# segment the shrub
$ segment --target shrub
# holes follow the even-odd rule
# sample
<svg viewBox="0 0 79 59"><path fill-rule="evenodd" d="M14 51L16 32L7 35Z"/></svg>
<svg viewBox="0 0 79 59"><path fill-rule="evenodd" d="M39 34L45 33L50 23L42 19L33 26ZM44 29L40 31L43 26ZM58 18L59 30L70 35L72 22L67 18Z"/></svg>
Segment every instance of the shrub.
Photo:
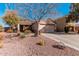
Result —
<svg viewBox="0 0 79 59"><path fill-rule="evenodd" d="M0 35L0 48L4 47L3 46L3 37L4 36Z"/></svg>
<svg viewBox="0 0 79 59"><path fill-rule="evenodd" d="M19 34L21 33L18 33L17 32L16 37L21 35Z"/></svg>
<svg viewBox="0 0 79 59"><path fill-rule="evenodd" d="M25 38L26 37L24 33L20 33L20 38Z"/></svg>
<svg viewBox="0 0 79 59"><path fill-rule="evenodd" d="M23 32L27 34L30 33L32 32L29 30L26 30Z"/></svg>
<svg viewBox="0 0 79 59"><path fill-rule="evenodd" d="M69 32L69 28L67 27L64 28L65 33L68 33Z"/></svg>
<svg viewBox="0 0 79 59"><path fill-rule="evenodd" d="M14 31L12 29L8 29L7 31L8 33L12 33Z"/></svg>
<svg viewBox="0 0 79 59"><path fill-rule="evenodd" d="M42 39L43 40L39 40L41 41L37 43L37 45L44 46L45 45L45 41Z"/></svg>
<svg viewBox="0 0 79 59"><path fill-rule="evenodd" d="M0 26L0 32L4 31L3 30L3 26L1 24Z"/></svg>

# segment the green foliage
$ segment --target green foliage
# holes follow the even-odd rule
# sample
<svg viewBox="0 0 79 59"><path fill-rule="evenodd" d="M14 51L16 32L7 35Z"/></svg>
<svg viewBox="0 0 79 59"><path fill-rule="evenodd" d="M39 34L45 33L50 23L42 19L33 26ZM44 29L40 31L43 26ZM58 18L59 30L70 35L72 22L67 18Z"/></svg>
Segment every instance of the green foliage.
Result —
<svg viewBox="0 0 79 59"><path fill-rule="evenodd" d="M3 15L3 20L8 24L12 26L13 25L17 25L19 22L19 18L16 13L17 12L11 11L7 11L5 15L4 17Z"/></svg>
<svg viewBox="0 0 79 59"><path fill-rule="evenodd" d="M68 17L68 21L70 21L70 20L78 22L79 20L79 3L72 3L71 5L71 9L70 13Z"/></svg>

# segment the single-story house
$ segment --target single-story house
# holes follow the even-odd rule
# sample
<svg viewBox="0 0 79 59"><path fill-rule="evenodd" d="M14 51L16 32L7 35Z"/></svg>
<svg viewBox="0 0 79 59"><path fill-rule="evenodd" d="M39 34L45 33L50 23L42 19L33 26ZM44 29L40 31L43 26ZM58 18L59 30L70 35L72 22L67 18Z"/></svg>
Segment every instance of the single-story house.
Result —
<svg viewBox="0 0 79 59"><path fill-rule="evenodd" d="M39 30L41 32L47 33L51 33L56 31L57 32L64 32L64 29L67 23L66 22L66 18L64 17L60 17L62 18L54 19L54 20L50 18L49 18L46 20L40 20L40 22L38 22L38 26L35 21L27 20L29 19L20 20L19 24L17 26L17 30L21 32L24 32L26 30L31 30L32 32L36 32L34 31Z"/></svg>
<svg viewBox="0 0 79 59"><path fill-rule="evenodd" d="M42 20L40 22L38 22L38 25L35 23L33 24L32 29L37 30L38 29L38 31L40 31L40 32L44 32L44 33L52 33L52 32L55 32L56 29L56 25L52 19L48 18L47 20ZM38 27L37 27L38 26Z"/></svg>
<svg viewBox="0 0 79 59"><path fill-rule="evenodd" d="M26 30L30 30L30 27L32 23L33 22L27 19L23 20L20 20L20 21L17 27L18 29L18 31L23 32Z"/></svg>
<svg viewBox="0 0 79 59"><path fill-rule="evenodd" d="M25 20L20 20L19 23L15 28L16 31L24 32L26 30L30 30L29 26L33 23L29 20L27 19L23 19ZM9 27L4 27L4 31L6 32L11 29L10 25Z"/></svg>
<svg viewBox="0 0 79 59"><path fill-rule="evenodd" d="M54 20L50 18L49 18L46 20L41 20L40 23L39 21L37 25L35 21L31 21L27 19L25 20L21 20L18 27L20 32L24 32L25 30L29 30L31 28L32 31L35 32L37 30L41 32L47 33L51 33L56 31L57 32L64 32L64 29L67 24L66 21L66 17L60 17L62 18L54 19ZM75 23L75 29L78 29L79 31L79 23ZM31 26L31 27L30 28L30 26Z"/></svg>

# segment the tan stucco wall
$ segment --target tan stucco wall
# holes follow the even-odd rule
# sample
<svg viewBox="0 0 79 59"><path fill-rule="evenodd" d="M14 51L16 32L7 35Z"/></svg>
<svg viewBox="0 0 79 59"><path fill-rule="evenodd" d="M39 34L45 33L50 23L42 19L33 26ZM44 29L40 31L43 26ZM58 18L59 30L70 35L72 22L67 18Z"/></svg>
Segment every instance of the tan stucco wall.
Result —
<svg viewBox="0 0 79 59"><path fill-rule="evenodd" d="M45 27L47 26L45 25L41 25L40 23L38 28L39 32L41 30Z"/></svg>
<svg viewBox="0 0 79 59"><path fill-rule="evenodd" d="M50 25L42 24L38 24L39 26L38 27L37 29L37 23L36 25L35 23L32 27L34 30L38 29L40 32L54 32L55 28L55 25Z"/></svg>
<svg viewBox="0 0 79 59"><path fill-rule="evenodd" d="M55 25L47 25L40 30L42 32L47 32L51 33L55 31ZM42 24L41 26L43 26Z"/></svg>
<svg viewBox="0 0 79 59"><path fill-rule="evenodd" d="M61 19L57 19L56 22L56 30L60 32L63 32L64 30L64 28L66 24L66 19L64 18L59 18Z"/></svg>

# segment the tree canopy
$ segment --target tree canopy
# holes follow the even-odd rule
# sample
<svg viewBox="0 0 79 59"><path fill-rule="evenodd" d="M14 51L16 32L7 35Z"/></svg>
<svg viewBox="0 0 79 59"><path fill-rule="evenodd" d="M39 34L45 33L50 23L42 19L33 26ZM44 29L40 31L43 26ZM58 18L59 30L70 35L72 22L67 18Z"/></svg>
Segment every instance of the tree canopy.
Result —
<svg viewBox="0 0 79 59"><path fill-rule="evenodd" d="M8 10L3 17L2 17L5 22L11 26L13 25L17 25L19 22L19 18L16 13L16 11L12 11Z"/></svg>
<svg viewBox="0 0 79 59"><path fill-rule="evenodd" d="M52 15L56 15L58 12L57 13L56 9L58 6L59 5L54 3L52 4L53 3L47 4L49 3L28 3L30 4L26 3L28 4L24 3L15 4L17 3L13 4L14 8L14 10L17 10L19 16L23 17L24 18L29 18L33 20L40 20L45 17L49 15L49 14ZM11 6L9 5L11 4L7 4L7 7Z"/></svg>
<svg viewBox="0 0 79 59"><path fill-rule="evenodd" d="M79 3L72 3L71 6L70 10L70 14L69 14L67 22L73 21L78 22L79 20Z"/></svg>

